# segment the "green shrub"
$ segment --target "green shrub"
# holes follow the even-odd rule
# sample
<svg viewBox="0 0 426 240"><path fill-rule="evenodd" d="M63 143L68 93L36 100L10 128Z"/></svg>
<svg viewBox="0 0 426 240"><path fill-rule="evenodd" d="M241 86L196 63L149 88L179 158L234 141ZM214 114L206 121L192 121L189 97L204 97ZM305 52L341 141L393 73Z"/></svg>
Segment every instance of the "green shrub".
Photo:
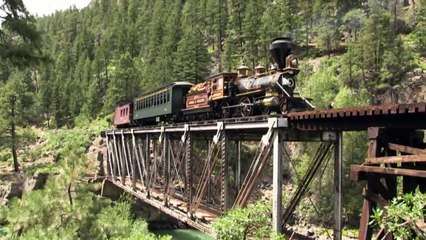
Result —
<svg viewBox="0 0 426 240"><path fill-rule="evenodd" d="M426 239L426 232L424 228L424 210L426 206L426 194L420 193L418 190L414 193L410 193L394 198L389 206L384 207L384 209L380 208L375 208L373 211L372 221L370 224L376 225L386 229L388 233L392 233L397 239Z"/></svg>
<svg viewBox="0 0 426 240"><path fill-rule="evenodd" d="M284 236L276 233L272 230L271 215L271 203L265 200L261 200L249 205L245 208L239 208L233 209L228 212L222 217L215 221L212 226L217 235L217 239L229 240L246 239L249 237L252 239L284 239Z"/></svg>

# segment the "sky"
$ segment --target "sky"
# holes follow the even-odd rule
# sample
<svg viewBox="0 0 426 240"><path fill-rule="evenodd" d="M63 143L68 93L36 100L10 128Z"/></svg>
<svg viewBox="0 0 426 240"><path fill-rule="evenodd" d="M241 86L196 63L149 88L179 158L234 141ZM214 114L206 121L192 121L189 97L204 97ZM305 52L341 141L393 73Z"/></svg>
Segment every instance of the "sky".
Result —
<svg viewBox="0 0 426 240"><path fill-rule="evenodd" d="M24 3L27 9L31 14L40 16L52 14L53 13L57 10L63 10L67 9L71 6L74 5L78 8L80 9L87 6L90 2L90 0L23 0Z"/></svg>

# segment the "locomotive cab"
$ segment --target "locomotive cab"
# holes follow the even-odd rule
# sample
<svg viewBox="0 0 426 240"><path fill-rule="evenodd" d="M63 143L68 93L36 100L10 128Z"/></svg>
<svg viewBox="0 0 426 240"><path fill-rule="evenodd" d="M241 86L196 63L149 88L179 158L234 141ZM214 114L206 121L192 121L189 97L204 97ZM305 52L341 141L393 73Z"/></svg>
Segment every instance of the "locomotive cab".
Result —
<svg viewBox="0 0 426 240"><path fill-rule="evenodd" d="M222 117L223 119L231 116L228 106L232 103L232 98L235 94L234 83L237 77L237 73L220 73L215 75L208 77L204 82L194 86L186 96L186 106L182 111L187 120L199 120Z"/></svg>
<svg viewBox="0 0 426 240"><path fill-rule="evenodd" d="M210 77L210 80L211 92L210 99L211 101L230 97L234 91L233 90L234 83L236 79L237 75L236 73L221 73Z"/></svg>

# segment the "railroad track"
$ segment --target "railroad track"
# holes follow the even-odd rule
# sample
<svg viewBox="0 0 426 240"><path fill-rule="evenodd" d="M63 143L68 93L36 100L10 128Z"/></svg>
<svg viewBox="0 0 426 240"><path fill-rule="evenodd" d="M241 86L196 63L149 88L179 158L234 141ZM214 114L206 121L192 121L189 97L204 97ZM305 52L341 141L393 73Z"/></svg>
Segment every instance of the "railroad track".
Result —
<svg viewBox="0 0 426 240"><path fill-rule="evenodd" d="M172 128L183 128L186 124L190 127L197 126L197 127L217 125L218 122L222 122L225 124L267 122L269 118L284 118L288 119L289 127L307 130L345 130L352 131L365 130L369 127L378 126L390 127L398 125L400 127L406 125L406 127L426 127L426 122L424 118L426 115L426 103L414 103L412 104L397 104L376 106L358 107L335 109L319 110L299 112L291 112L287 114L279 114L229 118L225 119L216 119L197 121L174 123L164 123L157 125L144 126L131 128L136 131L151 130L163 127ZM114 129L116 131L123 129ZM409 125L405 124L409 122Z"/></svg>

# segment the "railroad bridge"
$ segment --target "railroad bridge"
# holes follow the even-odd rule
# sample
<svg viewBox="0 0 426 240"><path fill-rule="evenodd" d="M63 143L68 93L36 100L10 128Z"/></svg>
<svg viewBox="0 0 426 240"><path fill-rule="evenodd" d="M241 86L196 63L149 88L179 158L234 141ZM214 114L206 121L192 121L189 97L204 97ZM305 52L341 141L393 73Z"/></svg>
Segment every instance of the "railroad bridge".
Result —
<svg viewBox="0 0 426 240"><path fill-rule="evenodd" d="M290 218L308 187L323 165L330 159L334 160L334 239L342 239L342 181L344 176L342 157L342 132L347 131L368 131L368 157L362 165L351 165L350 178L354 181L366 181L363 193L364 201L360 223L359 239L371 239L374 228L369 225L371 212L374 207L387 205L391 199L397 195L398 184L402 184L402 192L412 192L418 185L421 191L426 191L426 152L425 148L426 110L426 103L378 106L298 112L281 115L259 116L204 121L155 126L109 130L104 132L107 146L107 176L103 184L113 184L163 212L195 228L212 235L210 224L230 208L247 206L267 165L272 163L273 187L272 191L273 213L272 220L274 230L294 235L285 228L285 224ZM289 142L319 142L318 149L292 198L286 206L282 206L282 178L283 161L288 160L289 155L284 143ZM242 160L241 144L245 141L257 142L257 148L251 156L252 160ZM384 229L379 229L379 236L384 236Z"/></svg>

